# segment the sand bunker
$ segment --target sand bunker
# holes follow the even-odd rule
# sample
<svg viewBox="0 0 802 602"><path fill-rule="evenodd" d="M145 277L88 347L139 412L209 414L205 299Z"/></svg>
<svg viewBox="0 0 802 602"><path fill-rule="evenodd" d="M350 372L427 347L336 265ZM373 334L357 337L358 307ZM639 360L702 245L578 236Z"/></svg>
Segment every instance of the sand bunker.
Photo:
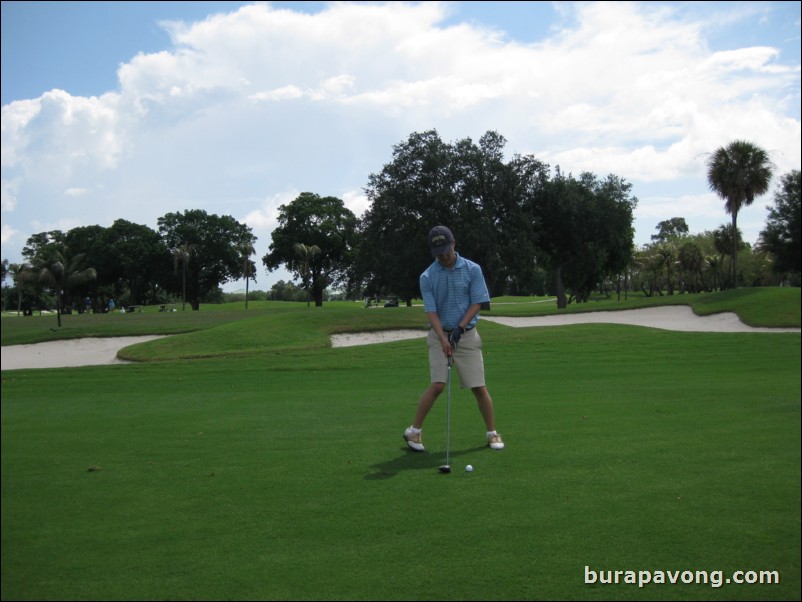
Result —
<svg viewBox="0 0 802 602"><path fill-rule="evenodd" d="M706 316L697 316L689 306L670 306L664 307L601 312L593 312L534 317L501 317L482 315L481 319L511 327L543 327L593 323L625 324L677 331L698 332L800 332L800 328L757 328L746 325L733 313L723 313ZM354 333L335 335L331 337L333 347L341 347L382 343L393 341L426 337L426 331L412 330L399 330L370 333Z"/></svg>
<svg viewBox="0 0 802 602"><path fill-rule="evenodd" d="M540 327L595 323L634 325L667 330L689 332L800 332L800 328L770 328L752 327L743 323L735 313L727 312L703 316L697 316L689 306L665 306L661 307L614 311L581 313L534 317L499 317L481 316L486 320L512 327Z"/></svg>
<svg viewBox="0 0 802 602"><path fill-rule="evenodd" d="M390 331L355 333L348 333L332 335L331 338L332 347L344 347L383 343L395 341L419 338L426 338L428 330L392 330Z"/></svg>
<svg viewBox="0 0 802 602"><path fill-rule="evenodd" d="M120 349L138 343L163 338L159 336L128 336L130 337L87 338L46 342L34 344L7 346L0 348L2 355L2 370L45 368L53 368L130 363L117 358L117 354Z"/></svg>
<svg viewBox="0 0 802 602"><path fill-rule="evenodd" d="M697 316L688 305L601 312L593 312L534 317L502 317L483 315L481 319L511 327L543 327L595 323L622 324L685 332L766 332L774 333L791 332L800 333L800 328L757 328L746 325L733 313L721 313L708 316ZM140 336L136 337L91 338L2 347L2 370L83 366L127 363L117 358L117 351L132 344L161 338L157 336ZM339 347L376 344L426 337L427 330L395 330L364 333L348 333L331 336L332 347Z"/></svg>

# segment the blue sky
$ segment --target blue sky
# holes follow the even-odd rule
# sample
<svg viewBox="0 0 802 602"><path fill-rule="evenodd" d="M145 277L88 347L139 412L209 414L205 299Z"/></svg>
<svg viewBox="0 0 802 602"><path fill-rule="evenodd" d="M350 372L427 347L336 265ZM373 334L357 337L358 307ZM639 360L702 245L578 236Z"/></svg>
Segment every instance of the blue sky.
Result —
<svg viewBox="0 0 802 602"><path fill-rule="evenodd" d="M413 132L436 129L447 143L495 130L507 138L507 154L531 154L566 172L614 173L630 182L640 203L636 211L636 244L646 244L659 221L684 216L692 232L711 230L729 221L721 200L707 189L703 155L740 137L769 149L779 175L800 167L800 2L426 2L422 3L224 2L2 2L2 258L17 262L27 237L39 232L126 220L154 227L165 213L199 208L247 223L258 237L255 260L267 253L278 207L305 191L341 197L358 216L368 205L362 188L392 157L392 148ZM746 240L756 242L775 189L738 214ZM288 274L260 269L256 287L265 290Z"/></svg>

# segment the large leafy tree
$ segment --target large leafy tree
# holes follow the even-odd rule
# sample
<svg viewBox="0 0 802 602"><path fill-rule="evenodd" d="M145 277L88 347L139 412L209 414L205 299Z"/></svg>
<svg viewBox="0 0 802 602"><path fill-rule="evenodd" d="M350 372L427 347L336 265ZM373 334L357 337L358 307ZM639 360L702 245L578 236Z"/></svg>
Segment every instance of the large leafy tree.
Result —
<svg viewBox="0 0 802 602"><path fill-rule="evenodd" d="M496 295L509 290L526 291L532 287L535 255L530 233L531 220L526 199L540 184L548 168L532 158L516 156L510 163L504 160L504 137L493 131L486 132L477 143L467 138L450 145L442 141L435 130L411 134L406 141L394 147L392 161L384 166L381 172L371 175L366 189L371 205L361 221L360 248L356 272L368 284L367 293L393 292L409 303L419 294L419 275L432 260L425 238L430 228L439 224L447 225L455 235L458 251L481 265L491 294Z"/></svg>
<svg viewBox="0 0 802 602"><path fill-rule="evenodd" d="M241 277L243 273L241 247L244 242L253 243L256 239L248 226L239 223L231 216L220 216L201 210L187 210L182 213L170 213L158 219L159 232L170 254L184 245L189 245L193 248L192 259L187 266L186 294L193 310L198 310L202 298L216 291L221 284Z"/></svg>
<svg viewBox="0 0 802 602"><path fill-rule="evenodd" d="M407 141L394 147L393 159L380 173L371 175L366 191L372 204L361 222L358 274L373 285L367 292L391 291L408 300L418 294L419 273L432 261L424 237L432 225L445 224L454 231L458 250L481 264L491 295L532 292L538 286L546 261L555 271L556 285L561 289L563 274L570 276L570 288L584 298L591 286L613 269L623 270L632 253L632 210L636 201L629 196L630 186L612 175L603 181L588 173L577 180L559 177L549 182L549 166L530 156L516 156L506 163L503 155L504 137L489 130L477 143L467 138L449 146L433 131L412 134Z"/></svg>
<svg viewBox="0 0 802 602"><path fill-rule="evenodd" d="M650 240L663 243L671 239L678 239L688 234L689 229L685 219L681 217L676 217L659 222L656 228L658 230L658 234L652 235Z"/></svg>
<svg viewBox="0 0 802 602"><path fill-rule="evenodd" d="M801 273L802 249L800 242L802 235L802 228L800 217L802 202L800 191L802 187L802 171L794 170L782 176L780 184L774 195L774 204L770 207L765 229L760 233L760 246L774 256L773 270L777 273L784 274L791 272Z"/></svg>
<svg viewBox="0 0 802 602"><path fill-rule="evenodd" d="M496 132L487 132L480 140L478 145L469 138L457 141L453 146L452 161L453 182L450 186L454 192L454 198L451 203L455 211L449 223L458 241L459 250L481 265L488 289L493 292L499 288L496 284L498 279L503 279L504 258L498 253L505 234L504 209L512 195L507 166L504 161L503 151L506 140Z"/></svg>
<svg viewBox="0 0 802 602"><path fill-rule="evenodd" d="M125 299L127 303L140 304L160 300L159 287L169 283L169 252L158 233L149 227L118 219L111 227L105 228L97 225L77 227L65 233L58 231L39 233L29 238L22 254L30 260L36 256L45 258L54 250L58 250L65 244L73 255L84 254L86 263L97 270L97 278L76 288L75 292L91 297L95 304L103 306L105 297Z"/></svg>
<svg viewBox="0 0 802 602"><path fill-rule="evenodd" d="M583 188L574 178L563 176L559 171L549 183L543 194L532 198L534 219L533 224L533 234L541 255L552 271L554 289L559 309L567 306L567 298L565 290L563 271L573 263L580 261L585 250L582 241L584 237L577 226L580 222L579 217L583 207L589 203L590 192Z"/></svg>
<svg viewBox="0 0 802 602"><path fill-rule="evenodd" d="M44 258L48 257L55 251L60 251L65 243L66 239L65 233L60 230L53 230L51 231L38 233L31 236L27 239L26 244L23 248L21 254L30 263L35 257Z"/></svg>
<svg viewBox="0 0 802 602"><path fill-rule="evenodd" d="M278 225L272 233L272 242L269 248L269 253L263 256L262 261L269 273L283 265L298 278L303 279L305 273L316 306L322 306L324 290L329 286L345 283L353 258L357 232L357 217L344 204L342 200L334 197L322 197L312 192L303 192L291 203L279 207ZM320 251L315 253L299 254L297 250L299 244L308 249L316 246Z"/></svg>
<svg viewBox="0 0 802 602"><path fill-rule="evenodd" d="M707 176L710 188L725 201L725 211L732 216L732 230L737 233L737 216L742 207L751 205L756 198L768 191L773 171L773 165L766 151L753 143L742 140L735 140L728 145L719 148L707 158ZM731 283L733 287L737 287L737 241L734 236L732 242Z"/></svg>
<svg viewBox="0 0 802 602"><path fill-rule="evenodd" d="M634 232L632 224L633 211L638 199L629 195L632 186L613 174L602 180L589 173L584 173L577 179L570 175L566 177L558 171L543 193L533 198L534 236L543 259L552 270L558 307L563 308L569 303L566 288L577 300L584 301L596 285L605 278L624 270L632 257Z"/></svg>
<svg viewBox="0 0 802 602"><path fill-rule="evenodd" d="M515 155L508 165L509 187L501 201L496 203L490 230L499 230L496 252L498 261L502 262L503 268L499 271L502 281L496 280L491 294L533 294L537 289L544 290L543 278L546 272L539 263L536 231L537 219L533 208L537 206L546 191L549 181L549 166L530 155Z"/></svg>
<svg viewBox="0 0 802 602"><path fill-rule="evenodd" d="M493 131L488 131L475 143L469 138L457 142L453 147L452 164L455 213L452 220L455 236L458 240L458 247L465 250L465 254L482 266L488 288L493 296L511 292L530 292L533 279L535 251L530 231L532 217L526 199L540 189L548 175L548 167L531 157L516 156L509 163L504 160L505 137Z"/></svg>
<svg viewBox="0 0 802 602"><path fill-rule="evenodd" d="M394 293L409 304L413 298L419 296L419 275L432 260L426 240L427 233L434 225L443 224L454 228L461 247L463 241L460 231L453 222L458 212L454 206L452 158L453 149L441 140L436 131L429 131L411 134L406 141L394 146L392 160L378 173L370 175L366 192L371 204L360 222L359 247L353 279L367 283L366 291L368 295Z"/></svg>
<svg viewBox="0 0 802 602"><path fill-rule="evenodd" d="M113 250L111 258L114 263L109 268L115 276L115 282L127 291L131 304L160 301L157 288L166 286L169 282L170 270L170 252L156 231L147 226L120 219L114 222L104 233L103 237L106 247Z"/></svg>

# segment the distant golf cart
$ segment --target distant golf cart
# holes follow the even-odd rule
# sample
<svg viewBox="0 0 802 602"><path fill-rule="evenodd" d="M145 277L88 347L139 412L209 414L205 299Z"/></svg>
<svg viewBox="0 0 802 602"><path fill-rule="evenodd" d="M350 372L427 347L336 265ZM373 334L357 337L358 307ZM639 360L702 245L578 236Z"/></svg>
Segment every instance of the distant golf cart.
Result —
<svg viewBox="0 0 802 602"><path fill-rule="evenodd" d="M369 297L365 298L365 303L364 307L368 308L375 307L382 307L382 299L378 296L373 297ZM391 295L387 297L387 302L384 302L383 307L399 307L399 300L397 295Z"/></svg>

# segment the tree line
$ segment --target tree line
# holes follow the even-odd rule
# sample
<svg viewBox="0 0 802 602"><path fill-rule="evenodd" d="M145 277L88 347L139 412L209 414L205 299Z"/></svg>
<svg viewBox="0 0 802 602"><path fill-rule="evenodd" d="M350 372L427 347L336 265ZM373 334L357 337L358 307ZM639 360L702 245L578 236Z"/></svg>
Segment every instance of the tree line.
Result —
<svg viewBox="0 0 802 602"><path fill-rule="evenodd" d="M731 199L726 201L725 210L732 215L732 223L719 226L716 230L691 235L684 218L676 217L660 222L657 226L658 233L651 236L652 242L637 250L630 267L634 276L634 287L649 295L709 291L740 286L764 286L784 284L800 287L800 272L802 259L800 218L802 174L798 169L782 175L774 197L774 203L769 209L767 222L754 247L744 242L736 225L737 215L741 205ZM760 166L759 189L765 192L769 186L765 166L766 156L757 148ZM721 167L712 165L709 174L711 188L722 190L730 185L718 181L716 173ZM753 190L732 192L732 198L752 202L757 194ZM742 182L755 181L755 175L740 174L737 168L731 167L729 173ZM736 140L727 150L744 153L749 144ZM719 149L711 158L711 163L725 155L725 150ZM746 164L755 162L749 157ZM724 159L731 162L731 156Z"/></svg>
<svg viewBox="0 0 802 602"><path fill-rule="evenodd" d="M739 140L709 155L707 176L712 190L721 196L733 222L714 231L691 236L683 217L660 222L650 245L634 249L633 213L638 201L627 181L618 175L566 174L527 154L504 159L505 138L490 130L476 142L468 138L447 144L435 130L414 133L393 148L392 159L377 173L371 174L364 190L371 204L360 219L339 198L307 192L280 208L269 251L260 260L268 273L284 266L301 285L284 284L268 298L299 298L298 290L306 291L306 300L321 306L325 291L334 286L351 298L395 295L408 303L419 295L418 276L432 260L425 239L431 226L444 223L454 231L459 251L482 265L491 295L554 294L560 307L588 300L594 291L641 290L647 294L667 294L771 283L786 278L799 285L799 170L783 175L767 225L755 250L742 242L736 222L738 211L767 190L773 167L763 149ZM101 312L111 298L133 305L156 304L179 300L197 310L202 302L220 301L222 284L245 277L246 288L257 272L252 259L256 238L249 227L229 217L190 210L158 218L158 230L118 219L110 228L91 226L36 234L27 240L21 265L3 261L3 280L10 273L15 287L3 289L6 309L56 307L59 312L88 307ZM747 253L747 259L739 269L738 256Z"/></svg>
<svg viewBox="0 0 802 602"><path fill-rule="evenodd" d="M736 141L711 153L707 160L709 185L723 200L733 222L714 231L691 235L682 217L661 222L651 244L634 249L633 212L637 204L629 183L617 175L565 174L530 155L518 155L504 161L504 137L489 131L476 143L469 138L448 144L433 130L414 134L393 148L392 160L378 173L370 175L365 191L371 206L359 220L338 199L306 193L279 209L279 225L273 233L272 250L261 259L269 272L283 265L295 273L319 305L325 288L335 285L351 296L384 297L396 295L408 303L418 296L418 275L432 261L425 239L431 225L446 224L454 231L459 250L482 265L491 296L555 294L558 306L587 301L593 292L640 290L648 295L718 290L724 288L790 283L799 286L800 173L797 169L783 176L766 226L755 249L744 243L737 227L738 212L767 190L774 169L766 152L750 142ZM303 241L318 251L313 254L299 254L289 241ZM744 256L743 266L738 267L738 256Z"/></svg>
<svg viewBox="0 0 802 602"><path fill-rule="evenodd" d="M634 231L631 218L638 199L630 195L631 185L615 174L601 178L593 174L565 175L558 170L552 175L549 166L530 155L515 155L509 162L504 159L505 138L496 132L486 132L477 143L468 138L450 144L443 141L435 130L411 134L408 139L394 147L392 160L378 173L370 175L365 190L371 205L360 220L337 199L306 193L279 209L279 224L272 234L273 243L262 261L269 272L283 265L306 281L316 304L322 303L323 291L331 285L345 289L350 297L394 294L408 303L419 295L418 277L432 259L425 239L430 228L438 224L448 225L456 235L458 250L482 265L491 295L518 295L553 289L563 307L571 297L585 301L599 280L623 270L632 255ZM290 245L291 240L319 248L321 252L302 258Z"/></svg>
<svg viewBox="0 0 802 602"><path fill-rule="evenodd" d="M22 253L25 261L19 264L3 263L3 278L9 272L14 282L14 294L7 295L6 308L27 311L56 307L59 314L89 310L100 312L106 309L110 300L116 300L118 305L124 306L166 303L179 300L197 310L202 302L221 298L219 284L255 273L255 264L250 259L256 238L249 228L229 216L219 216L200 210L188 210L181 213L168 213L158 219L158 231L123 220L116 220L111 227L91 226L74 228L65 233L57 230L35 234L28 239Z"/></svg>

